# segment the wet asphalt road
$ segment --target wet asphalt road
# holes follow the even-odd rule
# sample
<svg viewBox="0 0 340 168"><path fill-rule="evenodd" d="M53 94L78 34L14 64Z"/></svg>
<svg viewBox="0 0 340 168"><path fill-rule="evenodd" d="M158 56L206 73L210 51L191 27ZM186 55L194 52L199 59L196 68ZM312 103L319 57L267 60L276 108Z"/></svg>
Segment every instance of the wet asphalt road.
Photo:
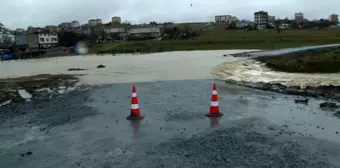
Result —
<svg viewBox="0 0 340 168"><path fill-rule="evenodd" d="M136 83L137 91L139 97L141 112L146 118L139 122L132 122L125 119L129 115L131 88L131 83L96 86L84 91L74 91L50 100L46 99L33 100L28 102L0 107L0 168L52 168L60 167L64 168L79 167L84 168L155 167L235 167L239 168L258 167L279 168L294 167L318 168L340 167L340 135L335 133L340 131L340 119L331 116L331 112L320 111L318 107L320 101L312 99L309 106L294 103L294 97L275 93L259 91L217 82L220 99L220 109L225 115L219 119L212 119L205 117L209 109L212 80L186 80L176 81ZM25 156L29 150L31 155Z"/></svg>

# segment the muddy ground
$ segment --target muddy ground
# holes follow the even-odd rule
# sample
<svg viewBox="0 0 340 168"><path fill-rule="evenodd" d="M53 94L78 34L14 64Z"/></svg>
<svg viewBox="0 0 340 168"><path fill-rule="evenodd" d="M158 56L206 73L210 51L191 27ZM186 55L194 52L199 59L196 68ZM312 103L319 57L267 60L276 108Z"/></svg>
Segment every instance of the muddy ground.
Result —
<svg viewBox="0 0 340 168"><path fill-rule="evenodd" d="M38 90L41 89L47 88L53 91L57 91L60 87L66 87L66 88L74 86L78 81L78 78L73 75L69 74L52 75L48 74L42 74L40 75L30 76L14 78L0 79L0 103L13 99L16 100L20 99L20 97L18 91L19 89L23 89L34 96L38 95Z"/></svg>
<svg viewBox="0 0 340 168"><path fill-rule="evenodd" d="M339 119L332 116L333 111L322 111L319 107L321 101L311 98L308 105L297 104L293 101L298 97L283 94L250 89L221 82L217 83L220 100L220 108L224 115L221 119L205 117L209 109L212 80L181 80L172 81L135 83L139 100L141 111L146 118L138 122L132 122L125 119L129 114L131 89L132 83L112 84L100 86L96 86L84 91L75 90L52 99L34 99L30 102L13 103L0 107L0 116L2 120L0 124L0 167L12 168L39 168L60 167L67 168L79 167L83 168L98 167L102 168L137 167L257 167L279 168L283 167L306 168L335 168L340 166L340 137L339 132L340 124Z"/></svg>
<svg viewBox="0 0 340 168"><path fill-rule="evenodd" d="M279 83L273 83L253 82L240 81L230 80L225 80L226 83L240 85L238 86L243 86L256 89L267 91L271 91L280 93L296 95L301 96L312 97L322 99L330 99L334 101L339 101L340 99L340 86L331 86L333 85L327 86L314 86L316 87L308 86L302 89L298 86L285 86Z"/></svg>

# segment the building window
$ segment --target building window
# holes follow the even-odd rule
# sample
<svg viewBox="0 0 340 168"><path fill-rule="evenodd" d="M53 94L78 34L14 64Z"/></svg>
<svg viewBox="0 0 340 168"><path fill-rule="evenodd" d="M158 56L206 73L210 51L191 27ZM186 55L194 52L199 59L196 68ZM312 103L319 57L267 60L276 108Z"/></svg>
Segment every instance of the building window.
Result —
<svg viewBox="0 0 340 168"><path fill-rule="evenodd" d="M49 42L49 38L46 38L46 41Z"/></svg>
<svg viewBox="0 0 340 168"><path fill-rule="evenodd" d="M44 38L40 38L40 40L41 42L45 42L45 39Z"/></svg>
<svg viewBox="0 0 340 168"><path fill-rule="evenodd" d="M57 38L52 38L51 41L57 41Z"/></svg>

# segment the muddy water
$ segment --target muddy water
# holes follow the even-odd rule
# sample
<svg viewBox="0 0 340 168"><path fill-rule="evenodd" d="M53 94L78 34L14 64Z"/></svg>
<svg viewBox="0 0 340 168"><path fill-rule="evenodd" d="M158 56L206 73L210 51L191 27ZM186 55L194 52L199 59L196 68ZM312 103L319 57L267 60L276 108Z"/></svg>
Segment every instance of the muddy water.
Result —
<svg viewBox="0 0 340 168"><path fill-rule="evenodd" d="M230 80L252 82L279 83L286 86L299 86L300 88L304 88L308 86L333 85L336 86L340 85L340 73L322 74L315 73L311 74L305 73L291 73L279 72L273 71L266 67L265 64L249 59L251 60L241 60L233 62L227 62L220 65L217 71L216 75L217 79L224 80Z"/></svg>
<svg viewBox="0 0 340 168"><path fill-rule="evenodd" d="M209 79L213 78L214 71L214 67L224 62L227 62L239 59L240 58L226 58L222 56L225 54L230 54L250 51L254 50L223 50L219 51L202 51L180 52L169 52L140 55L128 55L113 56L109 55L99 56L80 56L53 58L33 60L14 61L4 62L0 63L0 78L15 77L49 73L50 74L58 74L62 73L67 74L86 74L88 75L80 77L83 83L90 84L103 84L129 82L139 82L163 80L199 79ZM83 71L68 71L69 68L79 68L90 69ZM100 64L104 64L107 68L99 69L95 68Z"/></svg>

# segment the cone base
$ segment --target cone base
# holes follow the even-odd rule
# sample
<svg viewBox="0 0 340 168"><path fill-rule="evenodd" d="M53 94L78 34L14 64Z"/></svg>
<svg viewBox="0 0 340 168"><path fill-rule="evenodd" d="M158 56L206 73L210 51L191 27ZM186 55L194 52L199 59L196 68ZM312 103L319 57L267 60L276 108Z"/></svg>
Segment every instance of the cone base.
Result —
<svg viewBox="0 0 340 168"><path fill-rule="evenodd" d="M223 115L223 113L216 113L210 114L210 113L205 116L212 117L222 117Z"/></svg>
<svg viewBox="0 0 340 168"><path fill-rule="evenodd" d="M125 118L128 120L141 120L145 117L143 116L141 116L129 115L129 116Z"/></svg>

